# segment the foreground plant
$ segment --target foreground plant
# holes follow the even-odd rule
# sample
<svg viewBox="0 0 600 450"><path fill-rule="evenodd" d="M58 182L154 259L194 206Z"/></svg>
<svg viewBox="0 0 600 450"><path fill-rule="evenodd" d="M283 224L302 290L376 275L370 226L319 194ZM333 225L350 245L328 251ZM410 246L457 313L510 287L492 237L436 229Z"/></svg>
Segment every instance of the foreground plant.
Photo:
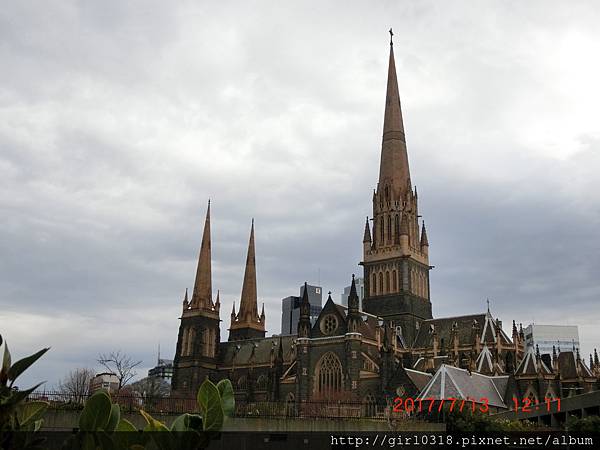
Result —
<svg viewBox="0 0 600 450"><path fill-rule="evenodd" d="M14 433L18 431L36 432L41 428L43 421L42 417L49 405L47 402L39 401L26 402L27 397L43 383L40 383L31 388L24 390L18 390L14 385L17 378L45 353L50 349L45 348L32 355L17 361L13 364L11 360L11 355L7 345L0 334L0 349L4 343L4 349L0 374L0 448L29 448L39 445L40 441L33 438L31 433Z"/></svg>
<svg viewBox="0 0 600 450"><path fill-rule="evenodd" d="M165 450L205 448L212 437L221 430L225 419L233 413L235 405L232 385L229 380L222 380L216 385L207 378L199 389L197 396L199 414L191 413L182 414L175 419L170 427L140 409L140 413L147 423L143 430L137 430L132 423L121 417L119 404L113 404L109 394L104 391L99 391L92 395L86 403L79 419L79 432L68 440L63 447L65 450L82 449L86 450L105 449L123 450L128 449L154 449Z"/></svg>

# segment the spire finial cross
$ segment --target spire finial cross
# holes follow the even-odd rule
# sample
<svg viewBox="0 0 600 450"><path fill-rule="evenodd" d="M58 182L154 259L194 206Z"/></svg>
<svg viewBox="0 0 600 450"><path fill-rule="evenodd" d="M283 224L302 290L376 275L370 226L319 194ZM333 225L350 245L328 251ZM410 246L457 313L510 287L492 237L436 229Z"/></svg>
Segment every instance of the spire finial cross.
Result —
<svg viewBox="0 0 600 450"><path fill-rule="evenodd" d="M390 45L393 45L393 32L391 27L389 31L390 35Z"/></svg>
<svg viewBox="0 0 600 450"><path fill-rule="evenodd" d="M489 299L490 298L486 299L487 307L487 311L489 314L490 310L490 303Z"/></svg>

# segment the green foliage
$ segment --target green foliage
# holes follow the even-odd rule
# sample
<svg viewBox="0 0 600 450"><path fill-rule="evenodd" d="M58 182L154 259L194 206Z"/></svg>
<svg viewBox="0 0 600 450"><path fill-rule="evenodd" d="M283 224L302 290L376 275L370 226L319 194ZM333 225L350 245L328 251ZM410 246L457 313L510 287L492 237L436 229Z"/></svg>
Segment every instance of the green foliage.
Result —
<svg viewBox="0 0 600 450"><path fill-rule="evenodd" d="M15 431L26 431L35 432L41 428L43 421L42 417L45 411L49 406L47 402L26 402L27 396L43 383L40 383L30 389L18 390L13 386L17 378L46 352L48 348L43 349L32 355L19 360L13 364L10 352L7 343L0 334L0 347L4 343L4 348L0 370L0 448L34 448L39 442L31 434L21 433L16 435Z"/></svg>
<svg viewBox="0 0 600 450"><path fill-rule="evenodd" d="M593 433L600 433L600 416L591 416L583 418L579 418L575 416L569 416L567 420L567 429L572 432L584 433L588 434Z"/></svg>
<svg viewBox="0 0 600 450"><path fill-rule="evenodd" d="M539 425L526 421L499 419L493 417L488 414L477 411L473 412L465 409L463 412L457 411L447 412L445 418L446 427L448 432L457 433L470 433L481 434L497 432L522 431L532 431L540 428Z"/></svg>
<svg viewBox="0 0 600 450"><path fill-rule="evenodd" d="M98 448L116 450L146 449L169 450L205 448L213 435L221 430L225 418L233 413L235 405L232 386L230 380L222 380L216 385L207 379L203 383L198 391L197 400L201 414L183 414L176 418L170 428L143 410L139 411L147 425L141 430L137 430L135 426L121 417L119 404L113 404L110 395L104 391L98 391L87 400L79 419L80 431L66 442L63 449L68 450L74 449L93 450Z"/></svg>

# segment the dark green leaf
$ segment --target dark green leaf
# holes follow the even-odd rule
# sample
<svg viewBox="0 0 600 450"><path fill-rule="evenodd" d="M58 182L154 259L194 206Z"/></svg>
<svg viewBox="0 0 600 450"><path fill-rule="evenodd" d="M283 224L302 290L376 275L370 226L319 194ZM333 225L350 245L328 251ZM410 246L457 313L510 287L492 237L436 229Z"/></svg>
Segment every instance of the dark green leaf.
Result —
<svg viewBox="0 0 600 450"><path fill-rule="evenodd" d="M20 426L26 426L28 423L38 421L44 413L48 407L49 403L42 401L32 401L30 402L26 402L20 405L17 409L17 419Z"/></svg>
<svg viewBox="0 0 600 450"><path fill-rule="evenodd" d="M145 418L147 422L147 426L144 429L144 431L169 431L165 424L155 419L149 414L146 412L142 410L140 410L140 414Z"/></svg>
<svg viewBox="0 0 600 450"><path fill-rule="evenodd" d="M118 424L116 428L116 431L120 431L135 432L137 431L136 427L130 422L126 419L121 419Z"/></svg>
<svg viewBox="0 0 600 450"><path fill-rule="evenodd" d="M7 343L5 342L3 361L1 372L7 375L11 365L11 356L8 347Z"/></svg>
<svg viewBox="0 0 600 450"><path fill-rule="evenodd" d="M118 424L120 420L120 408L118 404L112 404L109 421L105 429L107 432L111 433L114 431Z"/></svg>
<svg viewBox="0 0 600 450"><path fill-rule="evenodd" d="M223 424L224 416L218 389L208 378L201 385L197 396L197 400L202 416L204 430L220 430Z"/></svg>
<svg viewBox="0 0 600 450"><path fill-rule="evenodd" d="M13 364L8 371L8 380L14 381L22 373L29 367L46 352L50 349L49 348L45 348L30 356L22 359Z"/></svg>
<svg viewBox="0 0 600 450"><path fill-rule="evenodd" d="M98 431L106 428L109 421L112 408L111 400L108 394L103 391L98 391L92 395L86 403L79 419L79 428L83 431Z"/></svg>
<svg viewBox="0 0 600 450"><path fill-rule="evenodd" d="M230 379L223 379L218 382L217 387L220 395L223 412L225 416L230 416L234 413L235 407L235 401L233 388Z"/></svg>

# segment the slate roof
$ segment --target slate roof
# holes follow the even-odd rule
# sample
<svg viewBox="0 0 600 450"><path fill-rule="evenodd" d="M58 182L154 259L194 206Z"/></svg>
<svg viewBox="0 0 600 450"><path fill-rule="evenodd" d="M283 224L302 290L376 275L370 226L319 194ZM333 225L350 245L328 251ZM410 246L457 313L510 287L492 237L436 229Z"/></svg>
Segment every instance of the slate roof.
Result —
<svg viewBox="0 0 600 450"><path fill-rule="evenodd" d="M494 366L492 354L487 345L484 345L482 350L478 356L476 362L476 368L477 372L485 374L490 374L494 372Z"/></svg>
<svg viewBox="0 0 600 450"><path fill-rule="evenodd" d="M444 364L438 370L427 385L421 392L418 398L422 399L431 398L435 398L436 400L454 398L468 400L473 400L477 403L484 403L481 399L485 398L490 406L502 408L507 408L503 398L505 391L497 388L505 387L508 380L508 376L493 377L469 371Z"/></svg>
<svg viewBox="0 0 600 450"><path fill-rule="evenodd" d="M515 375L537 375L539 370L543 374L552 374L552 370L546 366L544 362L536 357L533 347L529 347L524 357L519 364L515 372Z"/></svg>
<svg viewBox="0 0 600 450"><path fill-rule="evenodd" d="M593 377L591 372L582 359L580 359L578 364L575 353L572 351L565 351L558 354L558 368L561 379L567 379L576 378L581 375L583 377Z"/></svg>
<svg viewBox="0 0 600 450"><path fill-rule="evenodd" d="M420 392L427 385L433 376L432 374L411 369L404 368L408 376Z"/></svg>
<svg viewBox="0 0 600 450"><path fill-rule="evenodd" d="M488 311L487 313L443 318L424 320L421 324L413 346L417 348L429 347L433 347L433 333L436 332L440 343L444 340L444 344L448 349L452 344L452 328L454 327L458 335L459 345L473 344L475 336L475 326L477 326L481 337L480 343L496 343L496 321ZM511 343L511 339L500 328L500 337L505 344Z"/></svg>
<svg viewBox="0 0 600 450"><path fill-rule="evenodd" d="M240 366L247 365L251 363L258 365L270 364L272 351L274 351L274 356L277 355L280 337L277 336L267 338L263 338L235 341L222 342L220 345L219 357L221 365L231 366L234 363ZM283 346L284 364L289 364L292 360L292 354L291 349L297 336L281 336Z"/></svg>

